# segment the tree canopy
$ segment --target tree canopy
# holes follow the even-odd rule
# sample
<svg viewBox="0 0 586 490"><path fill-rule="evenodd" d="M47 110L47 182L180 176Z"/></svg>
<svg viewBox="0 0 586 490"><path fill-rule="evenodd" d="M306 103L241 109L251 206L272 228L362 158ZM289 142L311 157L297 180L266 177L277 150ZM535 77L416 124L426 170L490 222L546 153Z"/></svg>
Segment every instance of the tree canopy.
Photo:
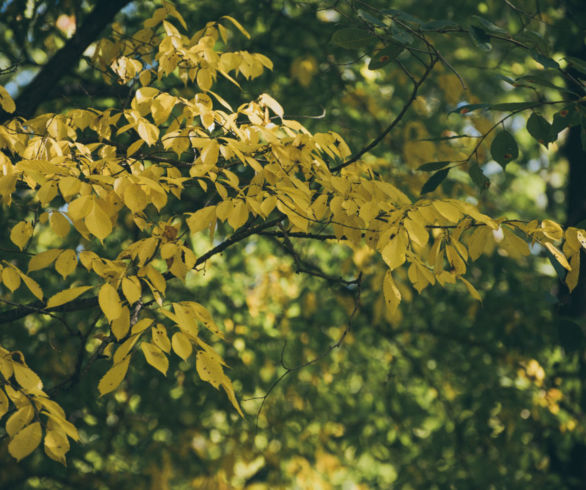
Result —
<svg viewBox="0 0 586 490"><path fill-rule="evenodd" d="M399 2L392 8L380 1L157 2L0 1L0 196L2 203L0 246L0 447L2 488L467 488L584 488L586 447L583 419L586 406L586 291L583 278L586 243L586 137L584 13L577 2Z"/></svg>

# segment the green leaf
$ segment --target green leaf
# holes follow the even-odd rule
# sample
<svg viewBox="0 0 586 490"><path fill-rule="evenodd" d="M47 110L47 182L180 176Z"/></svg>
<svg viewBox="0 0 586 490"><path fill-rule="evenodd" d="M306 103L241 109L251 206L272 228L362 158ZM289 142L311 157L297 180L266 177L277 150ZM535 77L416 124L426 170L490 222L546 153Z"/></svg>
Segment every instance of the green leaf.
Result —
<svg viewBox="0 0 586 490"><path fill-rule="evenodd" d="M469 167L469 174L472 180L475 184L477 186L482 190L488 189L490 185L490 181L485 175L480 168L477 162L473 162Z"/></svg>
<svg viewBox="0 0 586 490"><path fill-rule="evenodd" d="M573 68L579 71L584 74L586 74L586 61L580 59L575 57L570 56L566 56L565 59L570 63Z"/></svg>
<svg viewBox="0 0 586 490"><path fill-rule="evenodd" d="M422 171L428 172L435 171L441 169L445 167L451 163L450 161L436 161L438 162L434 162L426 163L420 166L417 170Z"/></svg>
<svg viewBox="0 0 586 490"><path fill-rule="evenodd" d="M421 190L422 195L433 191L445 180L449 172L449 169L444 169L439 171L434 174L426 181Z"/></svg>
<svg viewBox="0 0 586 490"><path fill-rule="evenodd" d="M391 38L400 43L408 45L413 43L415 39L413 35L412 35L404 28L400 24L393 23L390 28Z"/></svg>
<svg viewBox="0 0 586 490"><path fill-rule="evenodd" d="M347 49L358 49L367 46L375 39L371 32L363 29L351 28L345 28L334 32L334 33L331 39L331 43Z"/></svg>
<svg viewBox="0 0 586 490"><path fill-rule="evenodd" d="M546 56L544 56L535 51L530 51L530 54L532 58L545 67L548 68L558 69L559 68L559 64L554 60Z"/></svg>
<svg viewBox="0 0 586 490"><path fill-rule="evenodd" d="M405 48L402 44L390 41L392 42L389 45L373 54L372 58L368 66L369 70L375 70L380 68L386 65L395 59L403 52Z"/></svg>
<svg viewBox="0 0 586 490"><path fill-rule="evenodd" d="M553 141L552 136L552 128L550 124L541 116L535 113L533 113L529 118L526 126L528 131L532 137L545 146L547 146L549 142Z"/></svg>
<svg viewBox="0 0 586 490"><path fill-rule="evenodd" d="M498 162L503 168L511 161L516 159L519 153L517 144L513 136L507 130L500 130L493 140L491 146L491 154L494 160Z"/></svg>
<svg viewBox="0 0 586 490"><path fill-rule="evenodd" d="M507 103L493 104L488 106L488 110L495 110L507 112L511 112L518 111L534 107L536 106L536 102L520 102L516 103Z"/></svg>
<svg viewBox="0 0 586 490"><path fill-rule="evenodd" d="M490 36L482 29L478 27L474 26L469 26L469 34L475 45L485 51L489 51L493 48L490 42Z"/></svg>
<svg viewBox="0 0 586 490"><path fill-rule="evenodd" d="M498 33L503 34L507 34L507 31L485 18L477 15L472 15L471 17L472 21L476 23L480 28L490 32Z"/></svg>
<svg viewBox="0 0 586 490"><path fill-rule="evenodd" d="M552 125L551 124L552 136L556 135L564 129L568 127L576 126L580 124L580 118L578 113L575 109L575 106L571 105L562 109L555 114L554 115Z"/></svg>
<svg viewBox="0 0 586 490"><path fill-rule="evenodd" d="M427 22L421 26L421 29L425 31L442 31L448 29L456 29L461 26L456 22L451 20L445 20L441 19L443 20L438 20Z"/></svg>

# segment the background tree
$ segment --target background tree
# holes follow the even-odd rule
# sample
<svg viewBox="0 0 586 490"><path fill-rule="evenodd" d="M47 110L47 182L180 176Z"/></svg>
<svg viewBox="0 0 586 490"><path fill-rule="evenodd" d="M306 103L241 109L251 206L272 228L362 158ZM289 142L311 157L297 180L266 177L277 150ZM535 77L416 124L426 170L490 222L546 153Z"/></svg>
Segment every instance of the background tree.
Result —
<svg viewBox="0 0 586 490"><path fill-rule="evenodd" d="M121 389L96 401L98 382L112 363L112 346L124 340L103 319L111 303L74 299L48 316L37 315L47 304L31 304L25 285L2 299L28 308L8 306L2 318L20 325L3 331L2 346L22 353L81 432L82 444L72 444L67 471L36 452L20 463L7 465L4 486L53 486L188 485L254 484L315 486L353 481L368 486L426 487L435 486L581 486L580 453L583 439L581 369L584 353L579 311L566 311L562 320L555 314L556 286L544 272L553 269L538 246L515 267L523 246L510 232L475 262L469 275L484 297L481 306L464 294L467 286L413 292L415 273L400 269L393 273L404 303L395 312L386 308L381 286L386 266L360 239L349 250L330 238L348 242L345 232L327 225L304 231L283 225L264 228L251 220L233 233L234 216L216 230L216 243L192 238L198 265L206 264L205 274L189 274L185 289L178 280L168 280L166 297L174 301L196 299L222 327L228 342L213 345L231 367L229 376L248 416L241 422L221 392L193 388L194 367L170 357L174 380L156 377L138 354ZM492 216L564 220L565 201L579 209L580 189L563 196L566 171L556 153L543 153L520 128L533 111L552 119L555 132L540 119L529 135L557 139L557 131L580 122L580 58L564 56L560 32L580 35L574 24L562 25L569 9L508 4L453 5L452 11L437 3L427 6L425 23L400 11L381 11L376 4L346 4L246 3L202 4L178 8L191 28L230 14L253 31L249 42L241 37L231 42L270 56L276 69L239 89L221 80L213 90L235 105L268 92L283 104L287 119L297 119L314 132L338 130L363 159L323 157L336 176L369 176L392 183L416 202L430 174L416 169L430 161L435 195L471 199ZM159 5L128 5L108 34L118 45L101 44L75 69L33 91L38 105L24 106L31 96L16 96L16 114L60 113L73 107L145 111L136 104L147 104L147 119L158 117L153 98L136 91L144 81L129 75L114 60L122 43L144 63L147 55L135 33ZM32 43L19 43L6 34L7 66L16 67L6 85L14 93L34 68L33 53L45 52L51 61L70 53L65 66L75 67L81 53L70 48L94 42L83 27L68 42L57 19L99 18L90 4L40 5L27 9L13 1L4 7L8 33L19 28ZM140 130L136 120L134 129L106 137L123 161L131 157L150 167L167 166L170 156L149 145L149 125ZM135 213L129 192L125 217L106 240L105 258L112 260L118 250L142 237L129 219ZM199 185L184 188L181 200L171 198L164 212L173 217L214 203ZM5 215L7 229L31 220L33 196L18 185ZM97 240L81 241L73 231L61 243L49 234L33 236L27 252L95 247ZM194 84L184 85L175 72L157 87L175 97L193 98ZM6 263L26 269L27 258L17 253L18 234L4 234ZM553 243L561 231L551 220L525 230L542 243ZM62 287L56 273L31 272L48 296ZM185 173L202 147L191 141L195 154L176 154L175 165ZM562 249L575 262L580 247L577 232ZM49 131L46 115L18 129ZM263 102L273 124L278 124L279 107L266 97ZM78 141L85 145L96 139L90 129L79 129ZM324 179L299 174L315 192ZM178 239L170 228L162 228L161 242ZM4 150L14 165L22 148ZM233 167L240 185L252 176ZM66 279L85 280L80 266ZM488 102L493 106L461 108L461 104ZM98 16L106 25L116 9ZM58 125L47 138L63 138ZM470 255L479 248L463 238ZM223 252L208 263L208 250ZM440 241L435 231L429 235L430 244ZM518 145L521 157L509 164ZM98 280L96 293L111 276ZM580 26L579 10L570 17ZM128 151L133 140L144 144ZM124 83L104 83L119 76ZM63 213L56 200L50 208ZM181 31L180 20L168 18ZM442 221L428 226L453 226ZM50 60L38 74L49 71Z"/></svg>

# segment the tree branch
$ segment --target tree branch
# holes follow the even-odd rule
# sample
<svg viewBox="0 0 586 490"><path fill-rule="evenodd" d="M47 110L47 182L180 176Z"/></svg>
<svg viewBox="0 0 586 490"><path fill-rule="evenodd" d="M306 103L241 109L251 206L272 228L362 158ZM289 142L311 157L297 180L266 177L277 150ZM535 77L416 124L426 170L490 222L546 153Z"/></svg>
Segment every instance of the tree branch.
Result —
<svg viewBox="0 0 586 490"><path fill-rule="evenodd" d="M47 95L69 71L75 67L85 50L99 35L121 9L132 0L105 0L96 2L95 7L74 35L51 59L39 72L32 82L25 87L16 99L16 114L10 114L0 111L0 124L16 115L27 118L32 116L41 103L47 99Z"/></svg>
<svg viewBox="0 0 586 490"><path fill-rule="evenodd" d="M422 76L414 85L411 95L397 116L393 120L386 129L369 144L352 156L346 161L339 165L331 169L332 173L337 172L357 161L365 154L372 150L376 146L391 132L402 119L417 96L418 90L431 72L437 61L435 58L426 69L426 70Z"/></svg>

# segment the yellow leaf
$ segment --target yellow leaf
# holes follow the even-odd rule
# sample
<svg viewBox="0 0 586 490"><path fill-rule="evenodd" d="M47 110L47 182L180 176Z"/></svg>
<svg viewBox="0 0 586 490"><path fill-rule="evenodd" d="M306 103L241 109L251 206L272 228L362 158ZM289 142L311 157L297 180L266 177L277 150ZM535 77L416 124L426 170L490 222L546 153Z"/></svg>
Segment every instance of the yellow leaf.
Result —
<svg viewBox="0 0 586 490"><path fill-rule="evenodd" d="M197 211L191 214L187 219L187 223L191 233L194 234L205 229L209 227L210 224L216 220L216 206L208 206Z"/></svg>
<svg viewBox="0 0 586 490"><path fill-rule="evenodd" d="M156 126L144 120L138 122L136 129L140 137L151 147L158 139L159 135L159 128Z"/></svg>
<svg viewBox="0 0 586 490"><path fill-rule="evenodd" d="M18 273L11 267L4 267L2 270L2 280L5 285L9 290L13 292L20 287L21 279Z"/></svg>
<svg viewBox="0 0 586 490"><path fill-rule="evenodd" d="M134 213L139 213L144 210L148 203L147 197L141 186L137 184L130 183L125 187L124 192L123 200L125 205Z"/></svg>
<svg viewBox="0 0 586 490"><path fill-rule="evenodd" d="M381 252L382 257L388 266L390 270L394 270L405 262L406 244L402 238L400 233L392 239L390 241Z"/></svg>
<svg viewBox="0 0 586 490"><path fill-rule="evenodd" d="M147 329L153 322L153 320L148 318L145 318L139 321L132 327L131 332L132 335L136 335L141 333Z"/></svg>
<svg viewBox="0 0 586 490"><path fill-rule="evenodd" d="M28 272L40 270L45 268L52 264L62 251L61 249L51 249L37 254L30 259L28 266Z"/></svg>
<svg viewBox="0 0 586 490"><path fill-rule="evenodd" d="M92 205L93 201L89 195L83 195L68 204L67 213L72 221L79 221L85 218L92 210Z"/></svg>
<svg viewBox="0 0 586 490"><path fill-rule="evenodd" d="M52 212L49 219L50 225L53 231L59 236L63 238L69 233L70 227L70 223L64 215L58 212Z"/></svg>
<svg viewBox="0 0 586 490"><path fill-rule="evenodd" d="M101 379L98 385L98 389L100 393L100 397L115 390L121 383L124 379L126 375L131 357L127 357L122 360L111 367Z"/></svg>
<svg viewBox="0 0 586 490"><path fill-rule="evenodd" d="M152 339L153 343L163 351L166 353L169 353L171 349L171 344L169 339L167 333L165 326L161 324L157 324L156 326L151 329Z"/></svg>
<svg viewBox="0 0 586 490"><path fill-rule="evenodd" d="M26 244L27 244L33 233L33 228L31 224L25 221L21 221L13 227L10 233L10 239L14 244L18 246L21 251L23 250Z"/></svg>
<svg viewBox="0 0 586 490"><path fill-rule="evenodd" d="M100 289L98 297L98 300L100 307L107 318L110 322L120 317L122 313L122 307L120 299L116 289L111 284L105 283Z"/></svg>
<svg viewBox="0 0 586 490"><path fill-rule="evenodd" d="M167 120L173 109L177 101L177 98L166 93L160 93L152 102L151 107L151 111L155 124L159 126Z"/></svg>
<svg viewBox="0 0 586 490"><path fill-rule="evenodd" d="M52 296L47 302L47 307L48 309L56 307L67 303L75 299L81 295L88 290L92 288L91 286L82 286L68 289L60 292Z"/></svg>
<svg viewBox="0 0 586 490"><path fill-rule="evenodd" d="M41 380L37 374L28 367L20 363L17 362L13 363L14 375L16 380L21 387L27 392L37 394L42 391L43 384Z"/></svg>
<svg viewBox="0 0 586 490"><path fill-rule="evenodd" d="M130 305L134 304L140 299L141 295L141 287L140 280L135 276L131 276L122 278L122 289L123 293Z"/></svg>
<svg viewBox="0 0 586 490"><path fill-rule="evenodd" d="M422 222L415 219L409 218L404 221L404 226L408 233L411 240L421 247L425 246L427 244L429 237L427 230Z"/></svg>
<svg viewBox="0 0 586 490"><path fill-rule="evenodd" d="M200 157L203 164L207 166L212 166L216 164L219 156L219 146L216 140L211 140L201 151Z"/></svg>
<svg viewBox="0 0 586 490"><path fill-rule="evenodd" d="M231 211L228 216L228 222L233 229L236 230L246 223L248 219L248 209L246 203L242 200L233 200L233 207Z"/></svg>
<svg viewBox="0 0 586 490"><path fill-rule="evenodd" d="M541 230L544 235L548 238L555 241L561 240L564 234L562 227L557 223L549 219L545 219L541 224Z"/></svg>
<svg viewBox="0 0 586 490"><path fill-rule="evenodd" d="M580 251L570 257L570 261L571 270L567 274L565 280L566 283L570 292L574 290L578 283L580 268Z"/></svg>
<svg viewBox="0 0 586 490"><path fill-rule="evenodd" d="M480 294L476 289L469 281L462 277L458 278L463 282L471 296L475 299L482 302L482 298Z"/></svg>
<svg viewBox="0 0 586 490"><path fill-rule="evenodd" d="M9 417L6 423L6 431L11 438L17 433L24 427L32 420L34 415L34 411L33 407L30 403L20 408Z"/></svg>
<svg viewBox="0 0 586 490"><path fill-rule="evenodd" d="M147 363L154 367L158 370L164 375L166 375L169 366L169 362L167 357L160 348L153 344L146 342L141 343L141 348L146 359Z"/></svg>
<svg viewBox="0 0 586 490"><path fill-rule="evenodd" d="M59 462L64 465L66 461L65 454L69 451L70 447L68 439L65 433L59 430L47 430L44 440L44 449L46 454L52 459Z"/></svg>
<svg viewBox="0 0 586 490"><path fill-rule="evenodd" d="M149 265L147 268L147 276L156 290L164 294L166 289L166 281L163 275L157 270L153 267Z"/></svg>
<svg viewBox="0 0 586 490"><path fill-rule="evenodd" d="M130 328L130 314L129 310L127 306L123 306L121 315L119 317L112 321L111 330L117 340L120 340L126 336Z"/></svg>
<svg viewBox="0 0 586 490"><path fill-rule="evenodd" d="M387 307L392 314L397 308L402 298L401 294L395 283L393 279L390 271L386 271L383 281L383 293Z"/></svg>
<svg viewBox="0 0 586 490"><path fill-rule="evenodd" d="M226 392L228 398L241 417L245 417L242 411L236 398L232 384L230 380L225 376L223 381L222 386Z"/></svg>
<svg viewBox="0 0 586 490"><path fill-rule="evenodd" d="M81 182L79 179L72 176L65 176L58 181L59 190L64 198L66 199L78 193L81 187Z"/></svg>
<svg viewBox="0 0 586 490"><path fill-rule="evenodd" d="M60 254L55 263L55 270L61 274L64 279L69 275L74 272L78 261L77 256L74 250L68 249Z"/></svg>
<svg viewBox="0 0 586 490"><path fill-rule="evenodd" d="M202 380L208 382L217 389L224 381L225 375L221 364L214 355L206 351L198 350L196 356L196 369L199 375Z"/></svg>
<svg viewBox="0 0 586 490"><path fill-rule="evenodd" d="M131 156L139 150L144 143L145 142L141 139L137 140L130 145L127 149L126 154L127 158Z"/></svg>
<svg viewBox="0 0 586 490"><path fill-rule="evenodd" d="M16 108L15 104L12 98L6 89L0 84L0 107L5 111L9 113L13 113Z"/></svg>
<svg viewBox="0 0 586 490"><path fill-rule="evenodd" d="M226 15L222 17L222 19L226 19L232 23L247 39L250 39L250 34L245 30L243 26L232 17L227 15Z"/></svg>
<svg viewBox="0 0 586 490"><path fill-rule="evenodd" d="M200 68L197 73L196 80L198 85L200 89L204 92L208 91L212 86L212 78L211 73L209 69L205 69ZM208 127L209 125L205 126Z"/></svg>
<svg viewBox="0 0 586 490"><path fill-rule="evenodd" d="M172 337L171 341L174 352L185 361L189 358L192 352L193 348L191 342L187 336L181 332L176 332Z"/></svg>
<svg viewBox="0 0 586 490"><path fill-rule="evenodd" d="M8 450L11 456L15 458L18 462L33 452L37 448L41 441L42 437L42 430L39 422L34 422L18 432L11 440L8 446Z"/></svg>
<svg viewBox="0 0 586 490"><path fill-rule="evenodd" d="M5 393L4 394L4 390L0 389L0 419L7 413L9 406L9 401Z"/></svg>
<svg viewBox="0 0 586 490"><path fill-rule="evenodd" d="M112 224L109 217L102 209L98 203L94 199L91 210L84 220L88 230L99 239L102 240L106 238L112 231Z"/></svg>
<svg viewBox="0 0 586 490"><path fill-rule="evenodd" d="M20 277L32 294L40 300L42 300L44 295L43 292L38 283L28 276L20 271L17 271Z"/></svg>
<svg viewBox="0 0 586 490"><path fill-rule="evenodd" d="M449 222L456 223L461 219L462 215L461 211L454 205L450 203L445 201L438 201L433 201L432 205L439 213L441 215L449 221Z"/></svg>
<svg viewBox="0 0 586 490"><path fill-rule="evenodd" d="M150 238L143 240L138 250L138 254L140 261L141 265L146 263L153 255L155 251L158 244L158 240L154 237L150 237Z"/></svg>
<svg viewBox="0 0 586 490"><path fill-rule="evenodd" d="M273 112L281 118L285 117L284 116L284 111L281 105L274 99L269 95L265 93L259 97L259 103L270 108Z"/></svg>
<svg viewBox="0 0 586 490"><path fill-rule="evenodd" d="M573 270L563 253L552 244L548 242L547 241L544 245L551 253L560 264L563 267L569 271Z"/></svg>

